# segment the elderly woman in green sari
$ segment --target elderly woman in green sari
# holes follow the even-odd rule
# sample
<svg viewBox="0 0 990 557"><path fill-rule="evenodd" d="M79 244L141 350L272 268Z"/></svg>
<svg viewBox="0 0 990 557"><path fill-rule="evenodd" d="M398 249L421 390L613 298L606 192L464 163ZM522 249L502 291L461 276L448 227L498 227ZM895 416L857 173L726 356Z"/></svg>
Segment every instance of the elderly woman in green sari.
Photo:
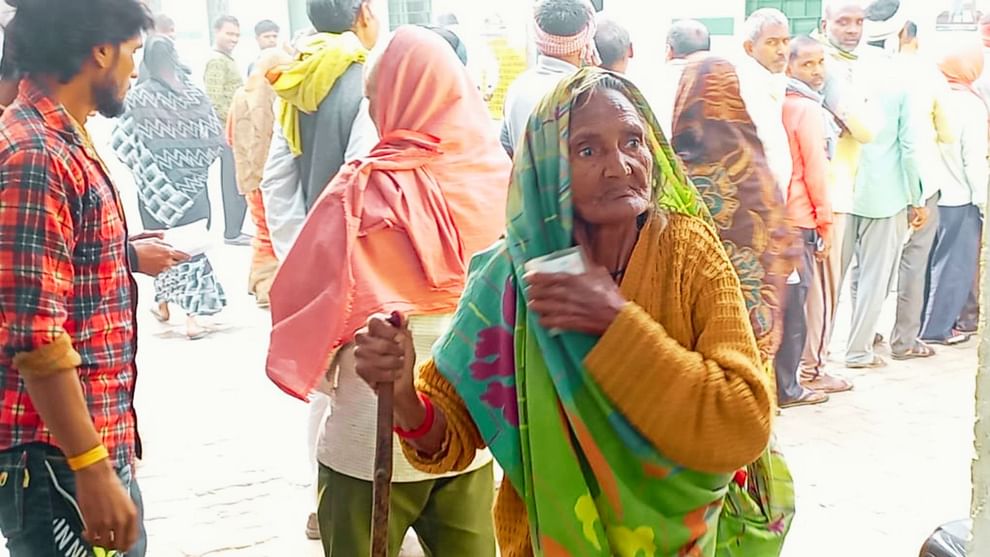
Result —
<svg viewBox="0 0 990 557"><path fill-rule="evenodd" d="M769 376L763 370L737 278L697 194L683 174L642 95L628 82L598 69L586 69L563 81L533 114L514 166L505 239L473 259L466 289L450 330L435 345L432 359L416 371L410 333L384 316L372 317L356 338L356 371L374 388L393 388L397 429L410 462L427 472L451 471L469 465L478 449L489 447L506 474L494 509L497 537L503 556L714 556L717 528L724 497L735 474L766 451L774 408ZM583 254L585 271L577 274L527 272L527 262L577 246Z"/></svg>

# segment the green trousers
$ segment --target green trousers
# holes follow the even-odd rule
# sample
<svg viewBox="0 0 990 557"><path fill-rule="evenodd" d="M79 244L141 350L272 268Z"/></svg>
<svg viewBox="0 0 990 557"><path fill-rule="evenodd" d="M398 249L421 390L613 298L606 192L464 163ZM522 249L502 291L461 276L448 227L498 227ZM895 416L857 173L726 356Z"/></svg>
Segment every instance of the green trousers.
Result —
<svg viewBox="0 0 990 557"><path fill-rule="evenodd" d="M449 478L417 482L392 484L390 510L389 556L397 557L408 529L412 528L416 533L427 557L496 557L492 512L494 496L493 464L489 464L477 471ZM340 474L320 464L318 516L324 552L327 557L370 557L372 483Z"/></svg>

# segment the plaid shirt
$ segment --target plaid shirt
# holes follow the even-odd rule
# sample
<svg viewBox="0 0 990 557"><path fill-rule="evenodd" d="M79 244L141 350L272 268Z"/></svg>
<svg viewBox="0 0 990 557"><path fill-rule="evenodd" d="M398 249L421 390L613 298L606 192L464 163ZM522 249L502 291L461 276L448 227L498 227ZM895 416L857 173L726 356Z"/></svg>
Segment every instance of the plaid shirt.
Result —
<svg viewBox="0 0 990 557"><path fill-rule="evenodd" d="M136 345L136 286L130 274L127 258L127 235L122 208L108 172L86 137L79 135L67 112L38 85L24 79L17 99L0 117L0 451L32 442L56 444L31 402L18 371L12 367L13 356L45 346L67 333L83 362L77 370L93 422L117 467L131 463L139 451L133 400L136 372L134 360Z"/></svg>

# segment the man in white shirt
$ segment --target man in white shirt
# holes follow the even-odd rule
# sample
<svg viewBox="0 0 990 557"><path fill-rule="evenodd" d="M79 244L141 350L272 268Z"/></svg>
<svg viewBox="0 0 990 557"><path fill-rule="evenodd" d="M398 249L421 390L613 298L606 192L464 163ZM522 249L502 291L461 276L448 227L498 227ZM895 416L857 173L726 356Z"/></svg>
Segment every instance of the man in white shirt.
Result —
<svg viewBox="0 0 990 557"><path fill-rule="evenodd" d="M667 35L667 45L666 62L660 70L658 80L650 84L647 94L666 137L671 138L676 99L684 69L692 59L707 54L711 49L711 39L709 31L701 21L687 19L674 22Z"/></svg>
<svg viewBox="0 0 990 557"><path fill-rule="evenodd" d="M601 68L621 74L627 74L629 64L634 55L633 47L629 31L614 20L600 14L596 19L597 27L595 41L601 60Z"/></svg>
<svg viewBox="0 0 990 557"><path fill-rule="evenodd" d="M743 45L745 53L737 67L740 83L740 91L764 148L766 158L772 174L785 199L792 172L793 163L786 131L783 124L783 105L786 94L787 79L785 73L788 61L790 38L789 21L783 13L773 7L756 10L747 20L744 27L745 37Z"/></svg>
<svg viewBox="0 0 990 557"><path fill-rule="evenodd" d="M506 96L501 134L501 143L511 157L514 153L534 109L546 95L552 91L560 81L571 75L584 65L598 65L599 59L594 41L596 27L593 8L588 0L540 0L535 10L537 47L539 52L536 66L522 73L510 87Z"/></svg>

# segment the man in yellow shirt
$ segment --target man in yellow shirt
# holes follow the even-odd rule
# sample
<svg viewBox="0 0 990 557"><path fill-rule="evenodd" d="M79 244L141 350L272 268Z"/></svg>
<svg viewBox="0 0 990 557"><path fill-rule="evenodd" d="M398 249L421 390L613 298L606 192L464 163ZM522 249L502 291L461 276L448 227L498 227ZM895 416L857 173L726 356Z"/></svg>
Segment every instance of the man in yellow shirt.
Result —
<svg viewBox="0 0 990 557"><path fill-rule="evenodd" d="M808 333L802 365L802 382L806 387L829 393L844 392L853 387L847 380L825 373L825 362L843 275L841 252L848 216L852 209L853 186L858 168L861 146L872 141L876 130L860 84L863 65L860 59L865 13L863 2L856 0L828 0L823 7L822 30L813 34L826 48L826 84L824 92L826 108L835 114L843 130L836 145L836 150L829 169L829 185L833 208L833 226L831 250L823 262L816 263L816 272L809 292L806 309Z"/></svg>
<svg viewBox="0 0 990 557"><path fill-rule="evenodd" d="M222 124L226 124L234 95L243 85L243 77L232 55L240 39L240 22L232 16L226 15L217 19L213 27L215 38L213 57L207 64L204 76L206 92L212 103ZM221 159L221 177L225 224L224 233L225 242L230 245L245 246L250 245L251 237L241 232L247 211L246 199L238 191L233 152L229 147L223 151Z"/></svg>

